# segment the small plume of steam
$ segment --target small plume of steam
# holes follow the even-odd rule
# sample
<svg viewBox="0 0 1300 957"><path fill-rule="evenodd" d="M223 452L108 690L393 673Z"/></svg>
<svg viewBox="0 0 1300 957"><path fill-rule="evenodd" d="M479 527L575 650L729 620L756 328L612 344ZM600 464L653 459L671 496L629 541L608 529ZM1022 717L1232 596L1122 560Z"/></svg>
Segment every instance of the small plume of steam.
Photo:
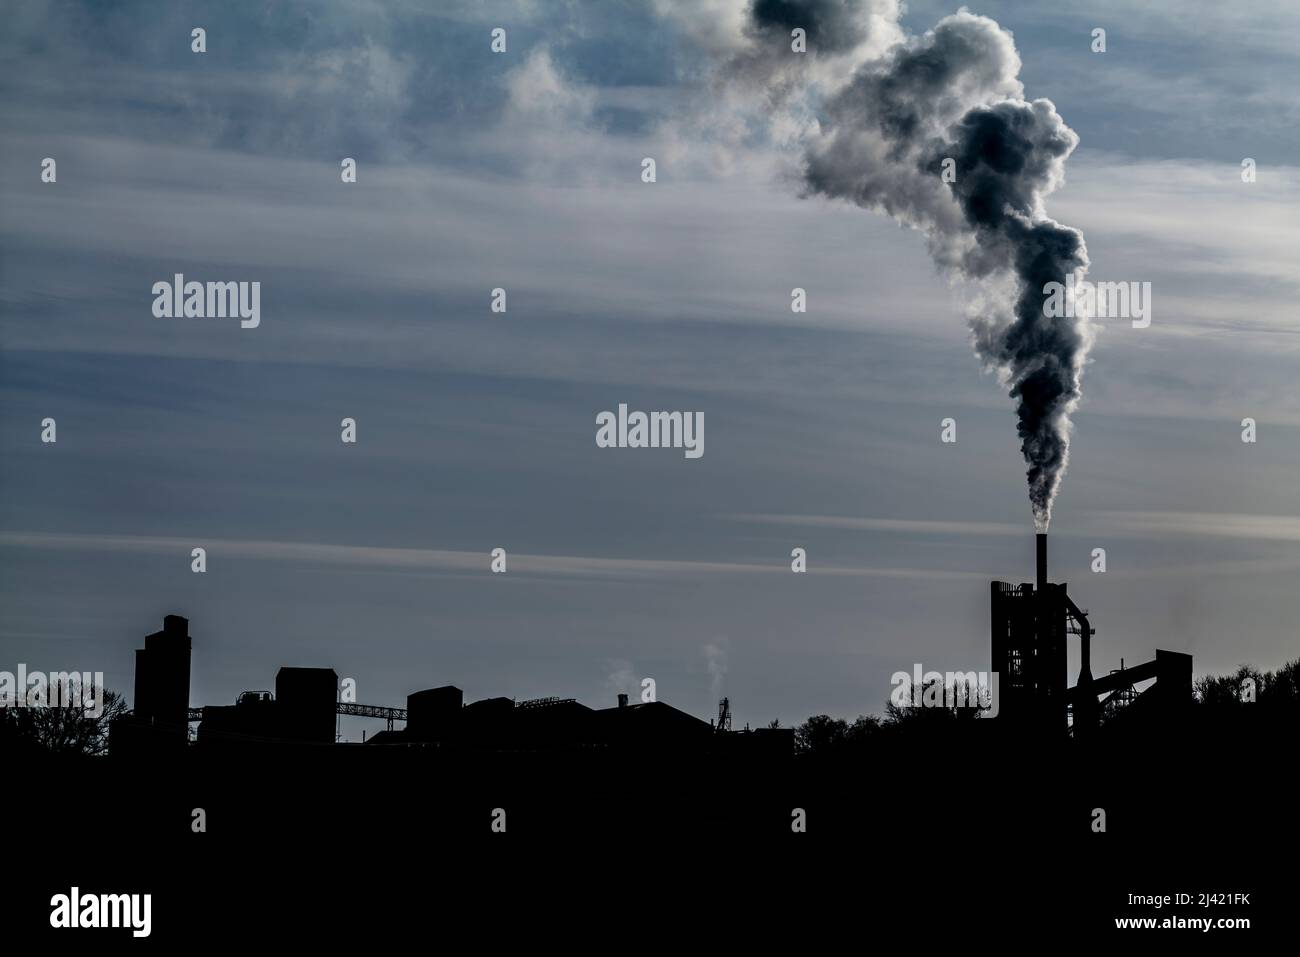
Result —
<svg viewBox="0 0 1300 957"><path fill-rule="evenodd" d="M624 659L618 659L610 662L611 671L606 679L607 687L611 695L616 695L620 693L629 693L639 690L639 681L632 667L632 663Z"/></svg>
<svg viewBox="0 0 1300 957"><path fill-rule="evenodd" d="M1071 413L1080 399L1082 370L1094 337L1086 315L1050 319L1043 314L1044 284L1082 278L1090 264L1081 233L1046 216L1044 199L1063 182L1064 162L1079 142L1048 100L1025 101L1018 76L1021 64L1011 36L994 21L962 9L922 36L900 39L897 2L885 0L754 0L746 30L752 45L730 62L734 75L763 82L786 98L797 68L777 42L796 25L807 29L811 50L817 37L826 55L859 64L821 103L819 122L807 133L802 182L807 193L847 200L922 231L934 261L954 277L978 283L983 293L972 305L971 324L975 352L1014 398L1036 527L1045 532L1068 460ZM956 180L944 182L945 161L949 161Z"/></svg>
<svg viewBox="0 0 1300 957"><path fill-rule="evenodd" d="M727 640L724 638L717 642L706 644L703 649L706 661L706 668L711 680L711 697L715 700L721 699L724 681L727 671L727 652L726 648Z"/></svg>

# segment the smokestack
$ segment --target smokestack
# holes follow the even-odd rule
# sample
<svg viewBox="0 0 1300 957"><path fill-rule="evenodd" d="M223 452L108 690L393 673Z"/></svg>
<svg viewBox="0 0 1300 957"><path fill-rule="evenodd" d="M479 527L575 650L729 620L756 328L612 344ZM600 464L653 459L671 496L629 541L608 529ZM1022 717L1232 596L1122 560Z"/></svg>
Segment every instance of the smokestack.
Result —
<svg viewBox="0 0 1300 957"><path fill-rule="evenodd" d="M1041 594L1048 582L1047 575L1047 533L1036 533L1036 588Z"/></svg>
<svg viewBox="0 0 1300 957"><path fill-rule="evenodd" d="M625 693L619 693L617 696L618 708L626 708L628 705L628 695Z"/></svg>

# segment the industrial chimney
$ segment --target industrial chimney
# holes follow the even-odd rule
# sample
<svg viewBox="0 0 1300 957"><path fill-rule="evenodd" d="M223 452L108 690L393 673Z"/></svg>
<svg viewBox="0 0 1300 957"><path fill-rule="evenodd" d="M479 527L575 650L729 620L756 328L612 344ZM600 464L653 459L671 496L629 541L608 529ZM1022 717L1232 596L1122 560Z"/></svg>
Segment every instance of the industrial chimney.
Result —
<svg viewBox="0 0 1300 957"><path fill-rule="evenodd" d="M1091 682L1090 667L1091 630L1087 616L1068 595L1066 583L1048 582L1046 533L1035 534L1035 584L1016 586L1000 581L991 582L991 646L993 671L1001 675L1001 716L1017 723L1024 721L1039 728L1067 730L1072 701L1081 709L1074 715L1081 728L1091 727L1096 718L1086 709ZM1080 690L1072 699L1068 688L1067 663L1067 637L1078 634L1081 642Z"/></svg>
<svg viewBox="0 0 1300 957"><path fill-rule="evenodd" d="M1041 594L1048 583L1047 572L1047 533L1036 533L1036 590Z"/></svg>

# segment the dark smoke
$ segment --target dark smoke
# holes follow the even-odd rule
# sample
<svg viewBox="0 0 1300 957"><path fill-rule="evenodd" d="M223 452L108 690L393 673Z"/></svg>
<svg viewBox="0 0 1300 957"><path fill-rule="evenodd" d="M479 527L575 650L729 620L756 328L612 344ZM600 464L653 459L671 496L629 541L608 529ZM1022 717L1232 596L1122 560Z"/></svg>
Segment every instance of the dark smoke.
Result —
<svg viewBox="0 0 1300 957"><path fill-rule="evenodd" d="M1081 233L1038 214L1042 195L1051 188L1055 172L1077 144L1077 136L1063 124L1048 100L1031 103L1008 101L971 110L957 125L955 141L939 151L955 160L956 180L951 186L967 222L975 231L981 257L993 249L1006 255L1017 284L1011 322L994 318L991 337L976 342L982 356L1002 370L1016 404L1021 448L1027 462L1030 499L1038 527L1047 529L1051 507L1068 461L1069 412L1079 400L1082 366L1090 341L1086 326L1080 320L1044 316L1042 288L1051 281L1064 284L1068 275L1087 269L1088 259ZM942 157L934 157L929 166L934 175L941 170Z"/></svg>
<svg viewBox="0 0 1300 957"><path fill-rule="evenodd" d="M744 27L746 45L727 65L726 71L732 80L748 86L762 88L773 102L780 103L814 80L815 64L839 61L845 72L901 35L898 29L899 0L750 0ZM796 55L792 50L792 32L796 29L804 30L805 52ZM679 0L687 5L701 6L701 0Z"/></svg>
<svg viewBox="0 0 1300 957"><path fill-rule="evenodd" d="M784 53L789 47L791 31L796 28L804 28L809 49L815 52L836 53L854 49L867 39L867 27L860 13L868 4L859 0L754 0L750 13L752 34L764 40L782 45Z"/></svg>
<svg viewBox="0 0 1300 957"><path fill-rule="evenodd" d="M933 31L894 47L886 57L865 64L824 104L824 121L805 152L804 182L809 191L885 212L923 232L936 261L962 278L1001 281L1006 292L980 307L972 317L975 350L995 370L1015 400L1035 524L1044 531L1050 520L1051 507L1068 462L1070 413L1080 398L1081 372L1092 337L1086 317L1048 319L1043 313L1044 285L1087 270L1088 260L1081 232L1048 219L1043 210L1044 198L1062 182L1064 162L1079 141L1047 100L1024 101L1017 75L1021 65L1010 36L993 21L962 11L941 21ZM953 161L956 182L943 183L944 159Z"/></svg>

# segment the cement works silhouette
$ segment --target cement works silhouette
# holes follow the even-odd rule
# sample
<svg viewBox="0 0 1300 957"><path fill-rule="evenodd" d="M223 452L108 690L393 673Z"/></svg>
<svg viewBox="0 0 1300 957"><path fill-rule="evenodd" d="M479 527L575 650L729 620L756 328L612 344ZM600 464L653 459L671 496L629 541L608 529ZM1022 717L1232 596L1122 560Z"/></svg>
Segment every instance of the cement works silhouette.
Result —
<svg viewBox="0 0 1300 957"><path fill-rule="evenodd" d="M633 704L619 694L617 707L591 708L572 699L547 698L521 702L499 696L465 704L461 689L448 685L411 693L404 708L341 701L337 674L329 668L280 668L274 691L244 691L233 705L189 706L191 638L186 617L166 615L163 629L148 636L136 655L134 710L127 712L120 696L110 692L111 712L91 725L74 722L5 721L0 736L21 740L20 730L56 749L70 747L120 758L173 751L194 741L202 752L247 745L329 745L335 743L337 717L343 715L384 719L388 729L366 740L366 747L396 750L644 752L657 749L682 754L743 754L776 761L799 755L842 753L900 733L962 734L993 746L1004 739L1034 739L1044 748L1065 739L1084 741L1103 732L1108 740L1171 731L1185 734L1193 720L1192 656L1158 649L1153 660L1094 678L1091 672L1092 627L1088 616L1069 596L1066 585L1047 581L1047 536L1036 535L1035 583L991 582L991 674L1001 678L998 706L985 713L947 705L953 694L938 708L886 706L884 720L863 714L852 725L818 714L794 730L780 726L732 731L729 700L721 701L717 720L705 722L658 700ZM1202 679L1198 696L1226 720L1225 704L1252 703L1267 689L1268 713L1296 697L1293 664L1269 683L1243 667L1232 690L1228 678ZM1067 643L1078 638L1080 675L1072 688L1066 675ZM910 704L932 703L918 673ZM987 717L967 729L961 718Z"/></svg>
<svg viewBox="0 0 1300 957"><path fill-rule="evenodd" d="M724 699L716 722L705 722L660 701L632 704L620 694L617 707L593 709L571 699L548 699L519 703L501 696L465 704L462 690L450 685L413 692L402 709L339 701L338 677L332 669L284 667L276 675L274 691L243 692L233 705L189 708L190 637L186 618L169 614L161 631L148 635L136 658L135 712L113 721L109 753L120 755L185 746L190 721L197 721L197 746L204 748L257 743L333 744L338 714L385 718L388 728L366 742L370 746L513 751L592 749L632 751L660 748L680 753L753 753L772 759L788 757L796 747L795 730L776 727L731 731L729 702ZM1069 597L1066 585L1048 582L1046 534L1036 535L1036 582L1017 585L991 582L991 666L1001 679L998 717L994 719L1002 730L1048 739L1057 733L1081 739L1097 733L1101 725L1171 724L1185 721L1192 702L1192 656L1158 649L1152 661L1095 679L1090 672L1092 629L1087 614ZM1067 641L1078 637L1081 666L1076 686L1067 687ZM819 737L805 726L798 740L805 752ZM906 713L894 708L886 713L889 724L905 725ZM1139 692L1137 686L1153 679L1155 683Z"/></svg>
<svg viewBox="0 0 1300 957"><path fill-rule="evenodd" d="M367 739L366 747L503 751L534 751L596 749L622 751L657 749L694 752L744 751L779 757L793 751L793 729L780 728L732 730L724 702L725 725L703 721L660 701L629 704L627 694L619 694L616 707L593 709L572 699L549 698L520 702L501 696L465 703L462 689L448 685L411 693L403 709L340 702L338 675L329 668L282 667L275 677L275 691L244 691L233 705L188 708L191 639L186 618L169 614L162 630L146 637L145 647L136 652L136 709L112 723L109 753L121 758L185 747L188 742L187 723L197 720L196 746L202 750L258 744L331 745L335 740L336 717L341 714L385 719L389 728Z"/></svg>
<svg viewBox="0 0 1300 957"><path fill-rule="evenodd" d="M1018 927L1112 917L1135 887L1175 888L1171 879L1256 894L1262 872L1253 855L1268 855L1292 814L1293 792L1283 757L1295 743L1296 662L1274 674L1249 676L1260 692L1254 703L1237 693L1241 675L1191 683L1188 656L1158 651L1152 663L1091 681L1095 709L1087 709L1088 653L1073 689L1065 674L1065 641L1091 641L1091 623L1040 563L1037 582L991 585L991 664L1008 675L998 718L976 718L974 709L886 707L884 720L864 715L851 725L819 714L795 729L729 730L729 708L710 723L660 702L592 709L568 699L471 701L452 685L414 691L401 708L337 702L337 674L330 668L281 668L273 690L246 692L234 704L189 708L190 623L172 614L137 653L134 711L111 722L109 758L31 754L22 764L25 781L84 782L84 786L2 790L0 809L37 843L74 820L120 863L121 885L154 892L156 923L187 934L189 916L238 887L278 915L291 905L329 922L324 874L367 871L394 879L418 872L407 891L417 912L429 863L454 846L468 846L444 868L442 892L480 871L480 887L499 887L505 847L548 847L548 867L563 856L597 866L620 846L642 867L653 867L661 847L761 846L769 871L779 859L785 874L828 875L851 854L890 877L890 887L873 884L876 900L951 921L965 900L1000 909ZM44 846L26 857L49 863L35 898L94 883L57 863ZM393 726L362 743L335 744L338 713L377 717ZM916 899L898 888L933 888L937 877L961 886ZM184 871L173 888L157 875ZM1253 914L1269 900L1256 895Z"/></svg>

